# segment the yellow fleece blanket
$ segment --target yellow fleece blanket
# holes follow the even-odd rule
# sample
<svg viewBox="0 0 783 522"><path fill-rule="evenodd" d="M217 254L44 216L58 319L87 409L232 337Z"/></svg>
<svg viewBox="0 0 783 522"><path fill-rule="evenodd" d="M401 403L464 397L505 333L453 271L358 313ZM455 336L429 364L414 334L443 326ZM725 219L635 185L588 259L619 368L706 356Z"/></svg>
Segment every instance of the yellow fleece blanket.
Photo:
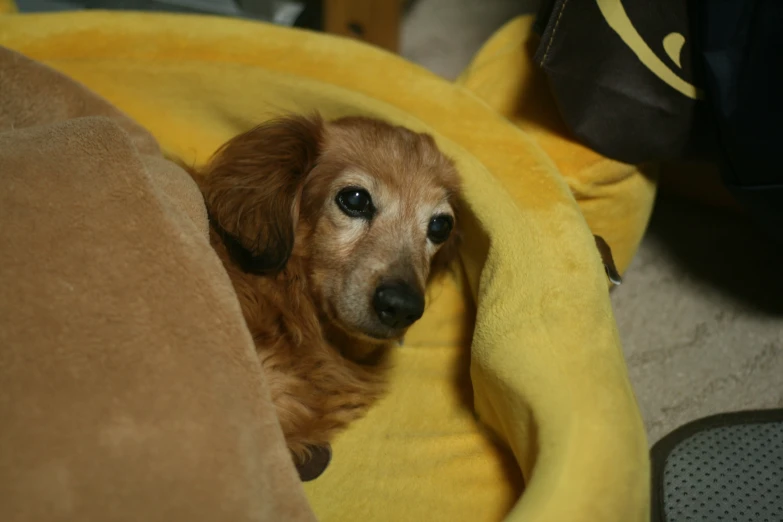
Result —
<svg viewBox="0 0 783 522"><path fill-rule="evenodd" d="M348 114L372 115L433 133L444 150L455 159L465 182L465 245L460 254L464 276L434 289L428 311L397 353L391 395L335 442L333 462L323 476L305 487L315 514L323 521L502 520L533 522L640 522L649 518L647 445L638 409L628 380L610 305L602 264L586 221L554 163L531 138L466 89L451 84L395 56L346 39L238 20L195 16L93 12L0 16L0 43L64 72L98 92L152 132L166 152L192 162L203 162L223 141L280 111L320 111L328 118Z"/></svg>

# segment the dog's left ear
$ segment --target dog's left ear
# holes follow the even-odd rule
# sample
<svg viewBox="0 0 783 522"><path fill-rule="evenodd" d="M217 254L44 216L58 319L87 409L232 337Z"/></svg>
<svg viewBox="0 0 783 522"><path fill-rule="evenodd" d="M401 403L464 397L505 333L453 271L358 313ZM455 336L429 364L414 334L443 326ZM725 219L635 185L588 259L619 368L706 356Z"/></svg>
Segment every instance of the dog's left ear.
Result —
<svg viewBox="0 0 783 522"><path fill-rule="evenodd" d="M218 150L208 166L206 173L199 181L210 216L211 224L221 236L233 260L245 271L260 274L274 273L283 269L292 252L304 180L317 163L323 135L323 121L318 115L310 117L288 116L269 121L234 138Z"/></svg>

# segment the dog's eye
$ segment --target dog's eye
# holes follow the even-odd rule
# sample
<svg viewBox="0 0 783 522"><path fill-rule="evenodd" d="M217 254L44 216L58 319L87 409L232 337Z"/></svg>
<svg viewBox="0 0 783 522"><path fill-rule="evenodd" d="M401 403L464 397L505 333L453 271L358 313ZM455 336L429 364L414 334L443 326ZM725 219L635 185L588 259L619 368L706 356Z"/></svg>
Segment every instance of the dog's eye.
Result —
<svg viewBox="0 0 783 522"><path fill-rule="evenodd" d="M440 215L432 218L428 227L427 236L432 243L439 244L444 242L448 239L453 227L453 218L448 215Z"/></svg>
<svg viewBox="0 0 783 522"><path fill-rule="evenodd" d="M349 216L367 219L371 218L375 210L370 195L366 190L358 188L349 188L343 190L337 195L336 202L343 212Z"/></svg>

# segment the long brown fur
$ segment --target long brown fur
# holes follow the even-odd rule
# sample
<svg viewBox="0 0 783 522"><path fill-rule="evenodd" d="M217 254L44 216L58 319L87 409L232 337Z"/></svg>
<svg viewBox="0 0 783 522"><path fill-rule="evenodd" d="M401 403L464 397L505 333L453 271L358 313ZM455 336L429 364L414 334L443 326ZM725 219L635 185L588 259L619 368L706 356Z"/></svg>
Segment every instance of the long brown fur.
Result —
<svg viewBox="0 0 783 522"><path fill-rule="evenodd" d="M385 391L389 348L405 331L383 331L373 314L370 297L378 284L391 278L404 278L421 291L437 269L446 266L454 255L458 236L455 230L445 244L435 247L426 241L427 208L447 208L456 220L458 178L453 164L439 151L432 137L368 118L346 118L326 123L319 117L288 116L265 123L227 142L204 168L190 170L202 191L210 216L212 245L221 258L233 284L247 324L253 337L289 449L300 462L307 455L308 447L327 444L339 430L360 417ZM348 221L335 206L335 191L358 180L373 186L380 205L379 219L367 224Z"/></svg>

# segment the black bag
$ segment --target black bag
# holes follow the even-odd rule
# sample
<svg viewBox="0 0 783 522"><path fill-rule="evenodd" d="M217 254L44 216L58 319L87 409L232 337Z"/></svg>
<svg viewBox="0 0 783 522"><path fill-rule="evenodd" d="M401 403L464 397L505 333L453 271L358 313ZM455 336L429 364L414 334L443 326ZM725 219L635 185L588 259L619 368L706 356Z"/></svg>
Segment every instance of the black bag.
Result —
<svg viewBox="0 0 783 522"><path fill-rule="evenodd" d="M542 37L534 59L544 70L564 121L578 140L607 157L634 164L682 159L710 159L721 165L724 181L737 197L770 231L783 238L783 159L775 153L783 148L783 0L543 0L535 28Z"/></svg>
<svg viewBox="0 0 783 522"><path fill-rule="evenodd" d="M699 98L704 93L696 86L687 3L682 0L543 0L536 26L542 37L534 59L546 73L563 119L578 139L603 155L624 162L636 164L682 157L691 147L691 138Z"/></svg>
<svg viewBox="0 0 783 522"><path fill-rule="evenodd" d="M704 65L704 81L707 103L714 121L717 137L717 159L721 165L724 181L740 202L744 204L773 236L783 240L783 0L730 0L718 1L702 0L698 14L699 28L699 48L697 53Z"/></svg>

